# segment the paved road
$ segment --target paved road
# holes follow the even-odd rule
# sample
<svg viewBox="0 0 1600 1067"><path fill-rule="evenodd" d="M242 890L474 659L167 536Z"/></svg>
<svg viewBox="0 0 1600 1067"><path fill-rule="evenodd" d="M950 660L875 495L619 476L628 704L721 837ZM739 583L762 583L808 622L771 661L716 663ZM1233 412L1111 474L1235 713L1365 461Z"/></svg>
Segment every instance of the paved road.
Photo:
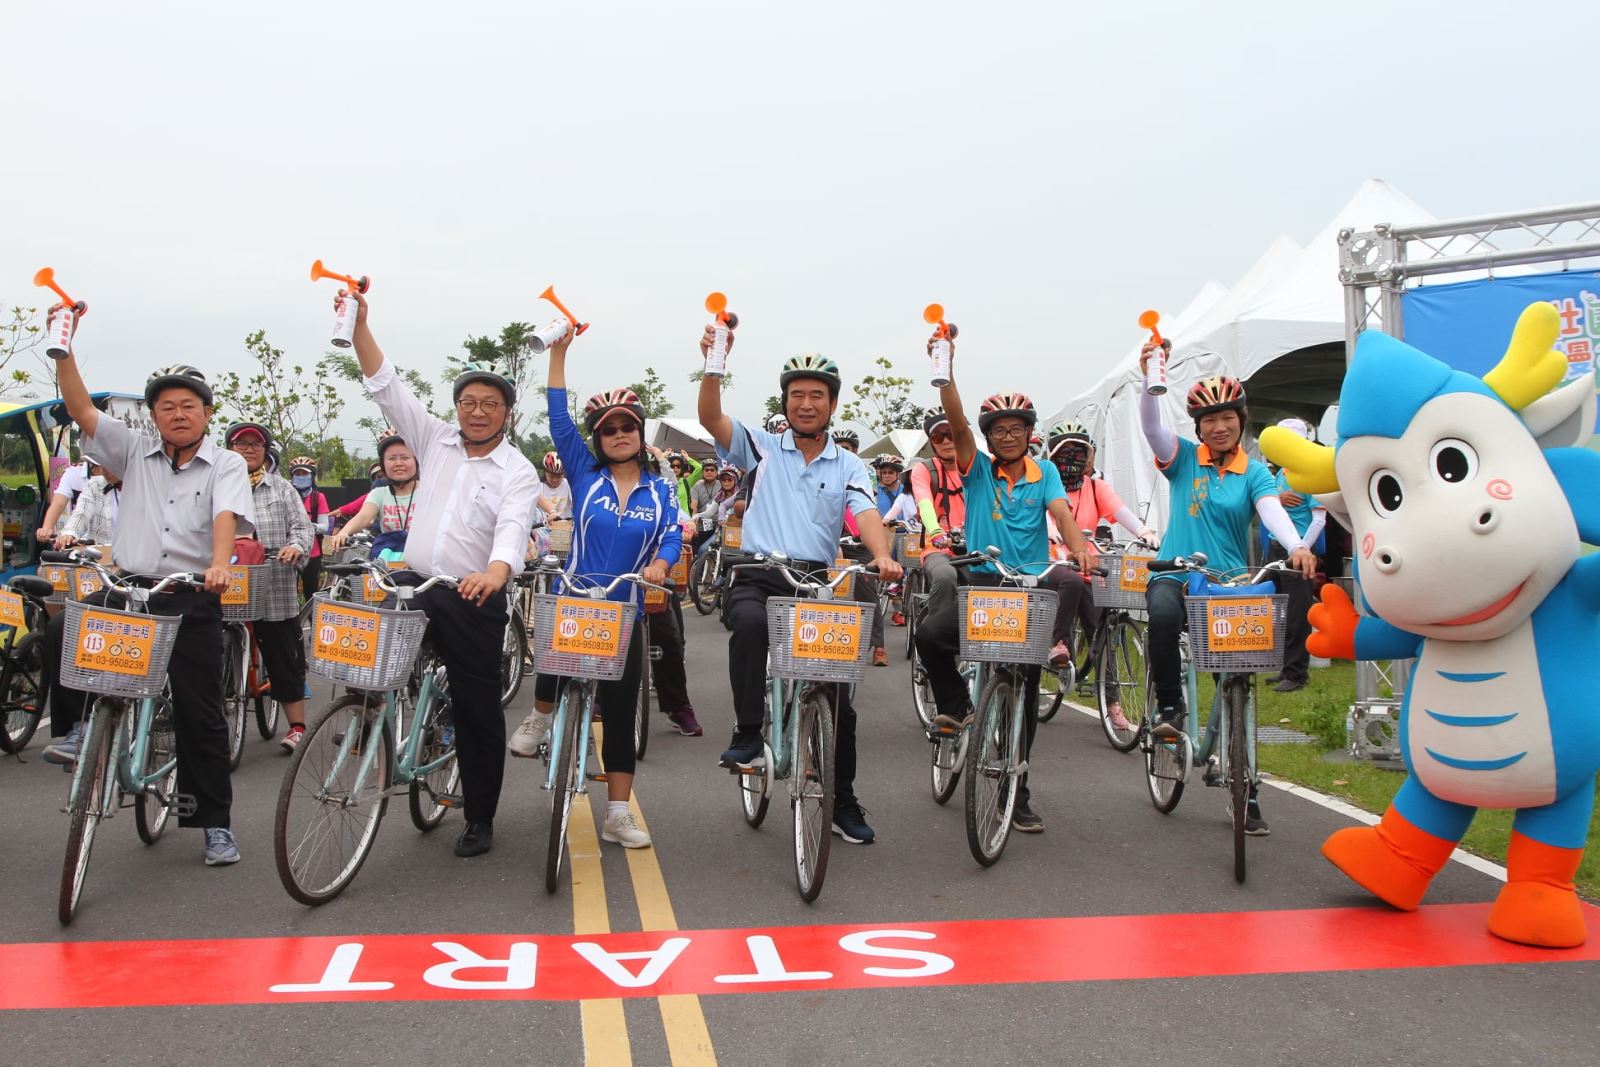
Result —
<svg viewBox="0 0 1600 1067"><path fill-rule="evenodd" d="M65 931L54 920L67 776L36 758L0 765L0 805L8 817L0 871L1 1008L26 998L140 1006L7 1011L0 1063L349 1062L408 1057L480 1064L942 1062L1181 1063L1594 1063L1600 1060L1600 1022L1593 1013L1600 963L1512 949L1483 933L1481 907L1497 890L1492 877L1452 863L1428 898L1439 907L1408 917L1374 907L1317 856L1316 845L1347 819L1299 797L1266 793L1272 837L1253 844L1248 884L1233 883L1222 794L1193 787L1170 818L1150 808L1136 760L1106 747L1094 720L1068 711L1042 728L1033 759L1035 805L1048 823L1043 836L1016 835L998 866L981 870L967 852L959 799L940 809L928 795L926 749L907 703L905 661L871 672L862 695L860 792L880 839L870 847L835 846L822 899L806 906L793 893L787 810L777 801L760 831L742 823L733 780L713 764L731 725L721 627L690 614L691 688L708 735L692 740L657 730L637 782L641 808L658 845L651 855L596 848L580 820L573 879L550 897L539 882L548 810L531 762L512 763L492 855L463 862L449 852L459 821L423 837L393 805L368 863L346 895L319 910L297 906L280 889L271 860L271 809L285 762L274 746L252 739L236 781L235 823L245 861L230 869L205 869L197 834L173 830L154 848L141 847L126 815L102 830L78 922ZM508 960L517 940L538 945L534 988L441 990L439 984L510 981L507 966L450 967L451 951ZM352 979L392 983L388 990L289 996L270 986L317 983L338 945L361 945ZM622 988L602 975L644 976L659 963L655 984Z"/></svg>

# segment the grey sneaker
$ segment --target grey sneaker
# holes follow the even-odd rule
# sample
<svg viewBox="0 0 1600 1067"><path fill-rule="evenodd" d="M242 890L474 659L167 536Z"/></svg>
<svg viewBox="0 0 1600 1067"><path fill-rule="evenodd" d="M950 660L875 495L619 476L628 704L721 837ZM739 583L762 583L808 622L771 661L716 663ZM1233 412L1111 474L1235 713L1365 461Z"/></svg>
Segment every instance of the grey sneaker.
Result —
<svg viewBox="0 0 1600 1067"><path fill-rule="evenodd" d="M239 861L241 857L231 830L227 828L210 827L204 829L205 841L205 863L209 866L234 864Z"/></svg>
<svg viewBox="0 0 1600 1067"><path fill-rule="evenodd" d="M67 735L43 749L42 756L45 762L71 767L76 764L85 730L81 721L71 726Z"/></svg>
<svg viewBox="0 0 1600 1067"><path fill-rule="evenodd" d="M602 840L623 845L627 849L651 847L651 840L647 833L636 823L631 811L624 811L615 816L607 815L602 830Z"/></svg>
<svg viewBox="0 0 1600 1067"><path fill-rule="evenodd" d="M553 713L545 714L535 711L528 715L514 732L508 743L508 748L512 755L525 758L534 757L547 740L553 723Z"/></svg>

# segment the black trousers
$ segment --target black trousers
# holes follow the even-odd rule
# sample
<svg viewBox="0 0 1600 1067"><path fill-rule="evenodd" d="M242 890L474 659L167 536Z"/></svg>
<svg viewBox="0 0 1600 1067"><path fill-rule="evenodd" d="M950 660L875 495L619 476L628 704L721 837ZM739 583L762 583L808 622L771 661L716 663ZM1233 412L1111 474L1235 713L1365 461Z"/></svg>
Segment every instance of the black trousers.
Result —
<svg viewBox="0 0 1600 1067"><path fill-rule="evenodd" d="M1152 677L1158 706L1184 708L1184 681L1178 649L1179 637L1186 627L1185 583L1179 580L1163 578L1150 580L1146 593L1148 617L1147 636Z"/></svg>
<svg viewBox="0 0 1600 1067"><path fill-rule="evenodd" d="M749 570L738 575L727 597L727 616L731 632L729 643L729 671L738 728L760 730L768 682L767 669L768 638L765 603L770 596L792 596L792 588L780 574ZM855 803L853 784L857 771L856 735L857 719L850 686L838 686L837 690L835 734L835 806ZM826 573L821 564L797 562L796 566Z"/></svg>
<svg viewBox="0 0 1600 1067"><path fill-rule="evenodd" d="M646 652L648 641L642 620L636 617L623 674L619 680L598 683L596 698L597 710L596 717L605 725L601 754L606 772L622 774L634 774L636 766L636 759L633 729L642 670L642 657ZM559 677L542 673L535 681L535 699L541 701L554 701L557 697Z"/></svg>
<svg viewBox="0 0 1600 1067"><path fill-rule="evenodd" d="M650 647L661 650L659 656L652 664L652 674L660 708L663 712L676 712L692 708L687 688L684 639L677 613L670 609L665 611L645 615Z"/></svg>
<svg viewBox="0 0 1600 1067"><path fill-rule="evenodd" d="M301 591L304 599L308 600L312 598L319 588L323 560L321 555L308 559L300 572Z"/></svg>
<svg viewBox="0 0 1600 1067"><path fill-rule="evenodd" d="M178 792L196 798L195 814L179 819L182 827L229 827L232 799L227 728L222 706L222 627L219 595L189 588L184 591L151 595L149 606L152 614L181 617L182 621L167 674L173 693ZM61 685L60 674L65 616L64 611L51 620L46 629L45 668L51 703L52 735L61 736L83 717L87 693ZM104 604L108 593L103 590L87 598L89 603Z"/></svg>
<svg viewBox="0 0 1600 1067"><path fill-rule="evenodd" d="M920 662L927 672L939 713L960 719L969 705L969 695L959 669L959 600L956 595L957 577L974 586L996 586L1000 584L999 575L958 573L945 556L924 558L925 569L934 558L938 559L928 577L932 584L927 612L917 630L916 643ZM1023 704L1024 714L1023 759L1028 761L1037 730L1041 664L1023 667ZM1026 808L1030 799L1028 775L1024 774L1018 784L1018 804Z"/></svg>
<svg viewBox="0 0 1600 1067"><path fill-rule="evenodd" d="M1080 629L1084 642L1092 647L1093 636L1102 615L1102 610L1094 606L1091 588L1076 572L1057 569L1044 579L1044 584L1056 587L1058 592L1058 608L1054 626L1053 641L1066 644L1070 653L1076 656L1079 650L1070 639L1070 626L1074 616L1081 622Z"/></svg>
<svg viewBox="0 0 1600 1067"><path fill-rule="evenodd" d="M303 634L297 618L271 621L259 620L251 624L255 639L261 652L263 666L271 686L271 697L283 704L304 700L306 676L306 664Z"/></svg>
<svg viewBox="0 0 1600 1067"><path fill-rule="evenodd" d="M1311 584L1298 571L1281 571L1273 576L1279 591L1288 596L1285 642L1285 658L1281 678L1304 683L1309 680L1309 654L1305 645L1311 631L1307 613L1312 605ZM1279 542L1273 541L1268 552L1268 561L1287 559L1287 553Z"/></svg>
<svg viewBox="0 0 1600 1067"><path fill-rule="evenodd" d="M493 595L481 607L462 598L457 591L439 585L417 594L416 601L429 616L428 637L446 668L462 783L464 816L468 822L493 822L502 787L506 754L506 724L500 704L500 656L508 617L507 596L504 590Z"/></svg>

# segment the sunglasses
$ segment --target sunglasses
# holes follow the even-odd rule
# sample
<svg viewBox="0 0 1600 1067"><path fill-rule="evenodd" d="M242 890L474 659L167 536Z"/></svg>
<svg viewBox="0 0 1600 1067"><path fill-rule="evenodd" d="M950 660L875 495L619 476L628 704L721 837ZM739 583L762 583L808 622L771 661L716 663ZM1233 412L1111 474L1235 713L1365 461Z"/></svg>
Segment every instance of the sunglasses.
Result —
<svg viewBox="0 0 1600 1067"><path fill-rule="evenodd" d="M937 432L929 437L930 443L941 443L948 442L953 440L953 435L948 432Z"/></svg>
<svg viewBox="0 0 1600 1067"><path fill-rule="evenodd" d="M618 421L605 423L595 429L596 434L603 437L607 437L636 432L637 428L635 424L631 422Z"/></svg>

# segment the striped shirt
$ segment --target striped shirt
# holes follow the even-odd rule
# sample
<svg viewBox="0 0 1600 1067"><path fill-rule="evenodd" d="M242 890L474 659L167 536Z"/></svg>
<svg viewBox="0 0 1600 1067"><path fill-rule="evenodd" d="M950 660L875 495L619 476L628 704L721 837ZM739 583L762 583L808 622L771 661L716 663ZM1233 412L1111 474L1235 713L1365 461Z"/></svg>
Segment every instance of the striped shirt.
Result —
<svg viewBox="0 0 1600 1067"><path fill-rule="evenodd" d="M272 562L278 551L288 544L296 544L309 558L315 529L302 504L300 494L287 480L276 474L268 474L251 490L256 518L256 536L264 548L272 568L268 573L269 589L262 619L273 621L293 618L299 609L296 567Z"/></svg>

